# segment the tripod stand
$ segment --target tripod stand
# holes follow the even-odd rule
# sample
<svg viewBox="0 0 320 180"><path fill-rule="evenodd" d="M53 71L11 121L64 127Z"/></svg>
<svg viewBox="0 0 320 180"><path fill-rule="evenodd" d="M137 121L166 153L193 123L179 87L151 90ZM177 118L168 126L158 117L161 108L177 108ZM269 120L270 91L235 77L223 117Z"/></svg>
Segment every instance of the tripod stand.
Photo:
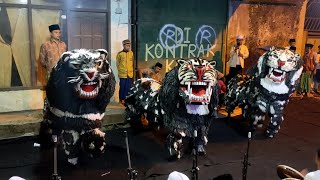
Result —
<svg viewBox="0 0 320 180"><path fill-rule="evenodd" d="M52 135L52 139L54 144L54 171L51 177L52 180L61 180L61 177L58 175L57 170L57 143L58 139L57 135Z"/></svg>
<svg viewBox="0 0 320 180"><path fill-rule="evenodd" d="M132 169L130 155L129 145L128 140L128 136L127 131L124 131L125 135L126 148L127 150L128 164L129 166L127 170L128 170L128 174L129 180L137 180L137 178L138 172L136 170Z"/></svg>
<svg viewBox="0 0 320 180"><path fill-rule="evenodd" d="M247 180L247 171L249 165L250 167L250 163L248 161L249 156L249 152L251 137L251 132L248 132L248 137L247 150L245 154L244 155L243 165L242 174L242 180Z"/></svg>
<svg viewBox="0 0 320 180"><path fill-rule="evenodd" d="M194 130L193 139L193 148L192 152L193 156L193 164L191 172L192 172L192 180L198 180L198 173L199 169L198 164L198 154L196 142L197 134L197 130Z"/></svg>

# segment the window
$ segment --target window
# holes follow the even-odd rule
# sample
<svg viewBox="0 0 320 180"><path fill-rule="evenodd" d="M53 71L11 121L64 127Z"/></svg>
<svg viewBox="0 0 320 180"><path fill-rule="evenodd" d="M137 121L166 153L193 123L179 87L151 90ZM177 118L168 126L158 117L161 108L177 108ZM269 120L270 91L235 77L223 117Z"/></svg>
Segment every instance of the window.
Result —
<svg viewBox="0 0 320 180"><path fill-rule="evenodd" d="M19 8L1 7L0 16L0 53L1 57L0 66L0 88L3 88L17 86L31 86L31 69L29 37L28 25L27 12L27 8Z"/></svg>
<svg viewBox="0 0 320 180"><path fill-rule="evenodd" d="M27 4L28 2L28 0L0 0L0 3L17 4Z"/></svg>
<svg viewBox="0 0 320 180"><path fill-rule="evenodd" d="M62 6L63 4L63 0L31 0L31 3L34 5L39 5L54 6Z"/></svg>

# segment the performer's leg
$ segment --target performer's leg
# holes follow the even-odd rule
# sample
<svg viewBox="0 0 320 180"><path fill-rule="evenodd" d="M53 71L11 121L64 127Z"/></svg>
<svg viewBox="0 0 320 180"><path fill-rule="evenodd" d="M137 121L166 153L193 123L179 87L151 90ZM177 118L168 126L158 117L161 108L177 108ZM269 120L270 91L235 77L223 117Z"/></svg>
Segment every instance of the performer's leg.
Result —
<svg viewBox="0 0 320 180"><path fill-rule="evenodd" d="M197 146L197 151L199 154L200 155L204 155L206 154L205 147L207 145L208 141L207 135L209 130L210 124L209 126L205 127L207 126L202 126L197 132L196 144Z"/></svg>
<svg viewBox="0 0 320 180"><path fill-rule="evenodd" d="M184 133L170 133L167 137L167 147L169 151L170 156L175 156L179 159L181 158L182 154L181 150L182 150L183 143L182 142L182 138L186 136L185 135Z"/></svg>
<svg viewBox="0 0 320 180"><path fill-rule="evenodd" d="M270 138L273 138L276 133L278 133L281 124L284 119L283 120L282 112L280 115L280 113L278 114L270 115L270 122L266 131L266 135Z"/></svg>
<svg viewBox="0 0 320 180"><path fill-rule="evenodd" d="M71 130L64 130L62 134L63 144L65 153L67 156L69 164L70 163L74 165L76 165L78 162L78 158L80 150L80 144L79 139L80 135L77 131Z"/></svg>
<svg viewBox="0 0 320 180"><path fill-rule="evenodd" d="M251 115L253 116L251 117L253 121L252 122L254 129L256 129L256 127L262 127L263 125L263 124L265 117L265 113L264 113L259 109Z"/></svg>

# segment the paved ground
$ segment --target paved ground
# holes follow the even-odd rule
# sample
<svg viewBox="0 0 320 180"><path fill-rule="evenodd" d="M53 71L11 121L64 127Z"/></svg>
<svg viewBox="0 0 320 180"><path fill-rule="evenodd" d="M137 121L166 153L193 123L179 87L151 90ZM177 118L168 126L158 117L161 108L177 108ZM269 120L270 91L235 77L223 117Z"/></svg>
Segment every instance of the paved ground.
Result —
<svg viewBox="0 0 320 180"><path fill-rule="evenodd" d="M285 119L280 132L275 139L265 139L263 135L263 131L258 131L251 143L249 158L251 165L248 170L248 180L277 180L276 167L279 164L286 164L299 170L306 168L315 170L314 159L315 150L320 147L320 99L308 98L301 99L295 98L289 104L286 109L285 115ZM210 143L207 147L207 156L201 157L199 159L200 172L199 173L200 180L210 179L224 173L229 173L233 175L234 179L241 179L241 175L243 155L246 149L247 139L232 127L237 123L226 123L226 119L221 118L213 122L209 138ZM152 133L154 132L145 132L138 134L133 133L128 128L133 167L139 171L139 179L152 179L159 180L166 179L169 173L174 170L184 172L191 178L190 170L192 166L192 159L190 155L186 154L181 160L173 162L168 162L167 158L166 150L164 146L164 132ZM7 179L11 176L18 175L31 180L42 180L49 179L52 169L52 155L50 150L41 151L33 146L35 139L31 137L23 138L0 141L0 179ZM59 174L62 174L63 180L80 179L99 179L126 180L126 175L127 161L125 145L123 134L123 129L120 128L107 131L108 143L108 149L102 157L95 159L86 159L85 165L75 168L70 167L65 164L62 153L60 151L59 166ZM105 173L110 173L104 176L100 176Z"/></svg>

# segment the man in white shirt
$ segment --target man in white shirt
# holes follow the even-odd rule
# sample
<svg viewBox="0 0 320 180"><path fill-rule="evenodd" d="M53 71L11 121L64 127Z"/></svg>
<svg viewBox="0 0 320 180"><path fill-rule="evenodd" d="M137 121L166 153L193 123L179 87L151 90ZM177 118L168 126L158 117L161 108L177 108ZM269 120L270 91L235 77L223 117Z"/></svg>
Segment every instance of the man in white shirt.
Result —
<svg viewBox="0 0 320 180"><path fill-rule="evenodd" d="M307 174L306 175L304 179L305 180L320 180L320 149L318 149L317 152L315 160L317 167L318 170L316 171L310 172Z"/></svg>
<svg viewBox="0 0 320 180"><path fill-rule="evenodd" d="M243 36L237 36L236 41L237 43L231 48L230 55L229 66L230 64L230 69L228 78L229 80L236 76L238 74L242 74L242 70L244 67L244 59L248 58L249 54L248 47L243 44L243 40L244 40Z"/></svg>

